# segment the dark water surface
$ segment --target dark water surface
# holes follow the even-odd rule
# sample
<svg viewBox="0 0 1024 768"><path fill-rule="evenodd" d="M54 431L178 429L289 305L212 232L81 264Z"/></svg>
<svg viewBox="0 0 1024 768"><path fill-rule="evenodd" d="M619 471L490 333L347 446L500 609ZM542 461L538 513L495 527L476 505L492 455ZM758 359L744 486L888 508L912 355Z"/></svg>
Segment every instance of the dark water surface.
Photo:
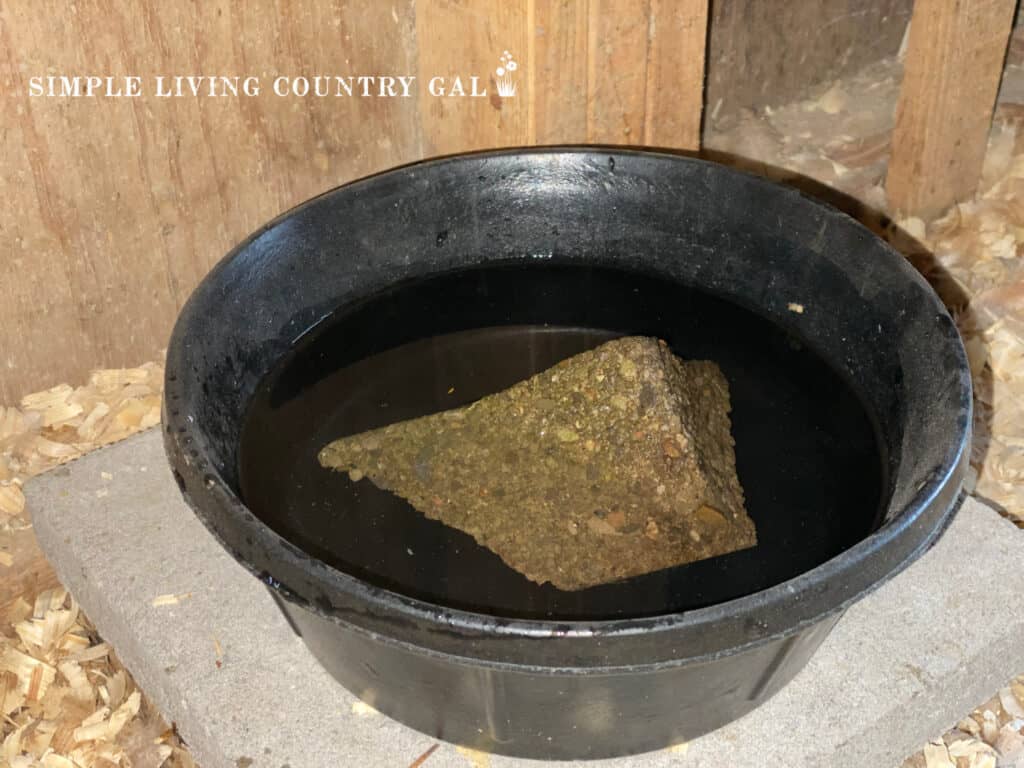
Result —
<svg viewBox="0 0 1024 768"><path fill-rule="evenodd" d="M307 334L263 381L248 410L240 454L241 496L256 515L286 538L340 570L401 593L445 605L498 615L568 619L640 617L701 607L761 590L813 568L865 537L877 523L883 485L878 437L857 396L828 366L781 329L745 309L665 280L611 269L533 263L472 269L398 287L341 316L332 317ZM365 480L353 484L345 474L324 470L317 461L318 450L338 437L470 403L614 337L629 334L658 336L683 358L715 360L730 383L738 473L760 541L755 548L574 593L531 583L465 534L424 517L405 502Z"/></svg>

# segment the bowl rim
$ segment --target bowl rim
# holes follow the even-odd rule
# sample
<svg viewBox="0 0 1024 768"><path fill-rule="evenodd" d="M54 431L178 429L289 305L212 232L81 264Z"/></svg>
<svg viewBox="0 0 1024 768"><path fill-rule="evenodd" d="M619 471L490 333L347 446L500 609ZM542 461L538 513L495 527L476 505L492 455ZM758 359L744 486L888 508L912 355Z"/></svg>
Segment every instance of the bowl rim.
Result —
<svg viewBox="0 0 1024 768"><path fill-rule="evenodd" d="M186 333L203 322L196 307L197 288L179 314L168 346L163 414L165 450L187 503L232 556L289 603L300 605L320 616L418 653L459 656L472 663L513 668L557 669L567 673L607 672L712 660L793 635L841 611L903 570L934 543L956 513L968 461L973 411L972 389L966 353L951 320L944 343L952 345L959 365L959 403L958 434L943 455L942 463L904 506L875 531L827 561L784 582L735 599L692 610L643 617L585 620L511 618L433 603L369 583L303 553L257 518L204 455L207 440L198 425L167 407L182 395L182 383L174 373L187 357ZM232 249L199 284L207 282L260 236L324 197L368 187L391 175L484 159L530 155L620 157L627 155L671 162L700 163L799 195L804 201L867 231L863 225L824 201L768 179L687 153L592 145L507 148L455 154L405 164L348 182L298 204L265 224ZM949 315L938 297L917 270L880 238L878 244L901 263L904 275L924 285L936 311ZM743 636L744 642L714 642L692 654L685 646L713 627L720 628L726 622L733 631L714 636ZM274 560L309 570L309 582L278 582ZM556 640L573 648L572 663L559 662L549 646L540 654L535 639ZM243 550L221 525L223 516L254 542ZM331 589L375 614L356 611L323 598ZM466 648L465 638L509 640L492 649L485 643ZM904 553L896 563L879 564L880 554L896 548ZM837 594L814 588L825 580L846 587ZM404 620L417 628L413 633L396 629ZM451 638L461 638L462 646L455 652ZM643 637L646 654L633 646Z"/></svg>

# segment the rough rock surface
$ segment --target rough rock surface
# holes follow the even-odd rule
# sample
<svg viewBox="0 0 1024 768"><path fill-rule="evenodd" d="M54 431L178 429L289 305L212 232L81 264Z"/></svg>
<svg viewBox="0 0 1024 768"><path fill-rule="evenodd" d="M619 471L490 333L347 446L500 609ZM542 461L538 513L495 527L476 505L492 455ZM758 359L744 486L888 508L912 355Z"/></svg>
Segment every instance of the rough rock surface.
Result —
<svg viewBox="0 0 1024 768"><path fill-rule="evenodd" d="M428 517L467 532L527 578L565 590L585 588L750 547L757 543L754 525L745 512L730 433L728 385L717 365L706 361L681 361L658 339L626 336L572 357L508 389L464 407L394 424L334 441L320 451L320 463L398 494Z"/></svg>

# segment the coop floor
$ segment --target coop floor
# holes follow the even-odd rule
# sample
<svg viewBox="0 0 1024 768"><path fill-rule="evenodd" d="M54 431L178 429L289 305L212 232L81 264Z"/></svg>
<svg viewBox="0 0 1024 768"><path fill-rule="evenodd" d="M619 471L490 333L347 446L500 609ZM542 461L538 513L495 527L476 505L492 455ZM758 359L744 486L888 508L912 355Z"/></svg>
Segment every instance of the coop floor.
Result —
<svg viewBox="0 0 1024 768"><path fill-rule="evenodd" d="M1011 49L978 195L933 221L889 218L883 185L902 64L896 59L877 63L856 76L816 88L805 101L725 118L723 105L709 105L705 145L756 171L806 186L811 180L843 195L834 199L879 231L918 265L950 304L967 343L978 396L970 489L1024 528L1024 267L1020 256L1024 242L1024 37L1018 32ZM0 764L40 765L14 756L51 750L45 768L116 765L126 757L135 765L190 766L189 754L140 694L113 654L64 593L37 546L25 509L20 485L31 476L152 425L158 420L163 369L155 362L136 369L97 372L81 387L62 386L26 397L17 405L0 408L0 704L2 708ZM1012 764L1024 757L1024 678L1017 679L906 761L903 768L937 768ZM946 617L935 616L935 632L945 632Z"/></svg>

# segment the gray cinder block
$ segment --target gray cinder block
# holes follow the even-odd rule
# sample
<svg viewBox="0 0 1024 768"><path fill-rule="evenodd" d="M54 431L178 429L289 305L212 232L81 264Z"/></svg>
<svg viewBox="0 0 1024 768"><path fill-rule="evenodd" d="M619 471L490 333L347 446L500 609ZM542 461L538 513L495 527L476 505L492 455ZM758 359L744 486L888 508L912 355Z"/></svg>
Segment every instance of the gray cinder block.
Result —
<svg viewBox="0 0 1024 768"><path fill-rule="evenodd" d="M159 431L152 430L34 479L25 489L39 541L59 575L153 701L177 727L203 768L334 768L341 765L406 766L436 742L361 705L322 670L289 627L267 591L221 548L183 502L165 461ZM746 717L683 747L590 765L761 768L896 766L903 757L946 729L1024 668L1024 534L984 505L968 499L942 540L916 564L850 609L808 665L781 693ZM472 767L472 757L445 743L428 758L427 768ZM490 757L490 767L537 766L539 762ZM178 601L154 606L155 597L176 594Z"/></svg>

